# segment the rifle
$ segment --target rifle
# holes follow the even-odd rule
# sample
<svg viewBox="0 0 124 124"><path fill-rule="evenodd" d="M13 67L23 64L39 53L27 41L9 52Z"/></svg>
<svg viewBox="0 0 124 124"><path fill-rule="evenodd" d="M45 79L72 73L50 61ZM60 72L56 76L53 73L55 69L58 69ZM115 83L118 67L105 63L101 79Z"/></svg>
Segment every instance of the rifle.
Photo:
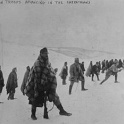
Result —
<svg viewBox="0 0 124 124"><path fill-rule="evenodd" d="M44 117L45 119L49 119L48 114L46 103L47 101L47 95L45 90L44 93Z"/></svg>

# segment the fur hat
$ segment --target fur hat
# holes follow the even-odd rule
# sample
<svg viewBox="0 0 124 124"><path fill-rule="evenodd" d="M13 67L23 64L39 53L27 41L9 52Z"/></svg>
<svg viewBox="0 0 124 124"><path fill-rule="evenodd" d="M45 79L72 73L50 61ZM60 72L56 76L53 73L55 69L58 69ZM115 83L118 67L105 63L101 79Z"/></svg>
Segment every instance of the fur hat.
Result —
<svg viewBox="0 0 124 124"><path fill-rule="evenodd" d="M48 51L46 47L45 47L39 51L41 52L39 53L47 53L48 55Z"/></svg>

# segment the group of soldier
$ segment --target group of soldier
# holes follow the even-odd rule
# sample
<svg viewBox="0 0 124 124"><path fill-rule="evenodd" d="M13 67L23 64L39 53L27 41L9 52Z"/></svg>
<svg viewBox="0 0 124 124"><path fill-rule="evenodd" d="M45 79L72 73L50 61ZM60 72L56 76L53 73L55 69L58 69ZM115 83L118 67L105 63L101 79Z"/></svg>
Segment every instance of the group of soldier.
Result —
<svg viewBox="0 0 124 124"><path fill-rule="evenodd" d="M38 57L31 69L28 65L26 69L21 87L21 89L22 93L28 97L29 103L31 106L31 117L34 121L35 120L37 119L36 114L36 108L39 107L43 107L44 105L44 119L49 119L46 105L46 101L53 102L58 109L60 115L69 116L73 115L72 114L65 111L63 107L59 97L56 91L57 85L56 74L58 70L57 68L53 69L50 62L49 63L48 51L46 47L41 49ZM99 78L100 70L103 74L106 69L106 73L105 78L100 84L101 84L107 80L111 75L115 75L115 82L117 82L117 73L122 70L123 64L122 62L120 65L117 59L113 60L115 61L111 60L112 61L108 62L104 60L100 65L100 62L96 62L96 64L92 66L92 60L90 63L88 69L87 68L85 75L90 78L92 74L92 80L93 82L94 73L97 77L97 81ZM84 66L84 62L80 63L78 58L74 58L74 63L70 66L69 71L70 74L69 79L70 83L69 88L69 95L71 95L73 86L75 82L77 82L81 81L81 89L82 91L86 91L85 86L85 79L84 74L85 70ZM7 81L6 88L8 96L8 100L14 99L15 90L18 86L17 79L17 68L13 68L11 73L10 73ZM63 86L64 85L66 85L66 81L68 74L68 69L67 62L65 62L63 67L59 75L61 77ZM4 80L2 72L0 66L0 94L2 91L3 86L4 88Z"/></svg>
<svg viewBox="0 0 124 124"><path fill-rule="evenodd" d="M87 69L85 74L87 77L91 77L91 80L94 81L94 75L96 75L98 81L100 81L99 76L101 71L101 73L107 72L105 74L105 79L99 83L102 84L112 75L115 76L115 83L118 83L117 79L118 71L119 73L122 69L123 71L124 65L124 59L122 63L121 59L117 60L116 58L115 60L111 59L110 61L106 60L104 60L101 62L99 61L97 62L93 65L91 60L90 63ZM84 62L80 63L79 60L79 58L75 58L75 62L70 67L70 71L69 69L70 75L69 79L70 81L69 90L69 94L71 94L72 89L74 82L78 82L81 81L81 90L83 91L88 90L84 88L85 81L84 74L85 69L84 64ZM68 69L67 62L65 62L60 74L59 75L62 79L62 84L65 85L66 83L66 79L68 75Z"/></svg>

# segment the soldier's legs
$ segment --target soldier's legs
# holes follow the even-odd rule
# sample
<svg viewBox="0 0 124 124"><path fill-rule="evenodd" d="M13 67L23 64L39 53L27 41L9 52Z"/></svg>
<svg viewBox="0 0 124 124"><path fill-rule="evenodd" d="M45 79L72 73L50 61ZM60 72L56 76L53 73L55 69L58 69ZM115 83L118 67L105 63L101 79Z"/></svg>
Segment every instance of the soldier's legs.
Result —
<svg viewBox="0 0 124 124"><path fill-rule="evenodd" d="M60 101L59 97L56 93L52 95L52 94L49 95L50 99L52 99L53 102L59 110L59 114L62 115L68 116L72 115L72 114L65 111Z"/></svg>
<svg viewBox="0 0 124 124"><path fill-rule="evenodd" d="M88 90L84 88L85 82L84 76L81 82L81 90L83 91Z"/></svg>
<svg viewBox="0 0 124 124"><path fill-rule="evenodd" d="M111 75L106 75L105 78L100 84L104 83Z"/></svg>
<svg viewBox="0 0 124 124"><path fill-rule="evenodd" d="M11 99L14 99L14 94L16 93L12 92L11 95Z"/></svg>
<svg viewBox="0 0 124 124"><path fill-rule="evenodd" d="M85 81L81 81L81 90L83 91L88 90L84 88Z"/></svg>
<svg viewBox="0 0 124 124"><path fill-rule="evenodd" d="M92 73L92 80L93 82L94 73Z"/></svg>
<svg viewBox="0 0 124 124"><path fill-rule="evenodd" d="M31 108L31 117L33 120L37 120L36 115L36 106L32 105Z"/></svg>
<svg viewBox="0 0 124 124"><path fill-rule="evenodd" d="M117 71L115 74L115 83L119 82L117 80Z"/></svg>
<svg viewBox="0 0 124 124"><path fill-rule="evenodd" d="M97 74L96 74L98 82L99 80L99 75Z"/></svg>
<svg viewBox="0 0 124 124"><path fill-rule="evenodd" d="M74 82L75 81L70 81L69 92L69 96L71 93L72 89Z"/></svg>
<svg viewBox="0 0 124 124"><path fill-rule="evenodd" d="M14 95L13 91L10 91L8 98L8 100L11 99L11 100L14 99Z"/></svg>

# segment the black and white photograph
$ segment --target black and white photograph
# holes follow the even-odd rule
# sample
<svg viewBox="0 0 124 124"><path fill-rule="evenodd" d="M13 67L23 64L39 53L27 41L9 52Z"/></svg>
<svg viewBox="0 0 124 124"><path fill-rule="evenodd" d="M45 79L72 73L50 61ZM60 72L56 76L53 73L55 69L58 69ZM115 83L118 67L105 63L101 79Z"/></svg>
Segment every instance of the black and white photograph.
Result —
<svg viewBox="0 0 124 124"><path fill-rule="evenodd" d="M124 124L124 47L124 0L0 0L0 124Z"/></svg>

